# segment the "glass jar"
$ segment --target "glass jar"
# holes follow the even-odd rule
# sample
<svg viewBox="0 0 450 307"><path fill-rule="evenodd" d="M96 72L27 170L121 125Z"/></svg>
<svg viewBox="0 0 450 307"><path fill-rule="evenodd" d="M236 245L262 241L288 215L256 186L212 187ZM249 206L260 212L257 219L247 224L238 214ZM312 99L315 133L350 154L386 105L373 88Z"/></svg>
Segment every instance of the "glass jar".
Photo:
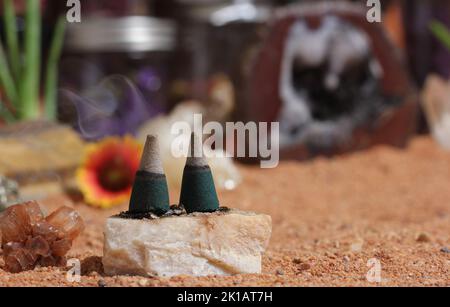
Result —
<svg viewBox="0 0 450 307"><path fill-rule="evenodd" d="M247 82L252 60L259 49L259 45L265 36L267 27L267 22L271 15L272 9L272 1L236 0L232 1L216 0L177 0L177 12L182 12L176 17L180 25L179 38L179 47L177 51L177 78L171 89L171 98L173 103L188 99L195 99L207 104L216 103L218 98L223 99L219 103L223 104L222 109L236 111L236 105L245 105ZM225 112L217 112L215 120L226 119ZM217 92L224 89L229 89L220 96Z"/></svg>
<svg viewBox="0 0 450 307"><path fill-rule="evenodd" d="M175 46L176 32L175 24L168 20L153 17L139 16L129 16L125 17L99 17L85 18L82 23L69 25L66 47L61 61L60 76L60 116L62 120L73 123L87 139L96 139L111 135L122 135L135 132L144 121L167 109L167 86L171 56Z"/></svg>

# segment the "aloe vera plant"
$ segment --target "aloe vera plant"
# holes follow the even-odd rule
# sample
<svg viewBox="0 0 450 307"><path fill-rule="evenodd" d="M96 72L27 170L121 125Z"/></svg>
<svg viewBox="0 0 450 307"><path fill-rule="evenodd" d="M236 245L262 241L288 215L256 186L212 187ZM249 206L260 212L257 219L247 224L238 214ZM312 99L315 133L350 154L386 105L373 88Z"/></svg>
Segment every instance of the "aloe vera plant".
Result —
<svg viewBox="0 0 450 307"><path fill-rule="evenodd" d="M56 25L47 61L44 80L41 80L42 59L41 52L41 26L42 22L40 1L34 0L26 0L25 23L25 28L23 42L23 50L20 49L16 20L16 14L12 0L3 0L4 10L5 47L0 40L0 118L8 122L45 118L51 120L55 120L57 116L57 104L56 97L58 64L64 40L65 26L65 19L61 17ZM40 106L41 87L44 91L44 108Z"/></svg>
<svg viewBox="0 0 450 307"><path fill-rule="evenodd" d="M441 43L445 45L446 48L450 50L450 32L444 24L438 21L433 21L430 25L430 29L432 32Z"/></svg>

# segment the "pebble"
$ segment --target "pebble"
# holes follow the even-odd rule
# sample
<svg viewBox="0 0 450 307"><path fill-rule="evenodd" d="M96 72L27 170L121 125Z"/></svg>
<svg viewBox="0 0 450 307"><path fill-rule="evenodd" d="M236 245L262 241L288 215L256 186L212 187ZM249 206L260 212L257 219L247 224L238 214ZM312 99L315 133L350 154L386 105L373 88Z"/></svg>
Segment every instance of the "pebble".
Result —
<svg viewBox="0 0 450 307"><path fill-rule="evenodd" d="M430 242L431 240L428 234L424 233L420 233L416 238L416 241L422 243Z"/></svg>
<svg viewBox="0 0 450 307"><path fill-rule="evenodd" d="M300 272L301 271L305 271L310 269L311 267L310 265L306 263L302 263L299 267Z"/></svg>
<svg viewBox="0 0 450 307"><path fill-rule="evenodd" d="M351 244L351 251L357 253L361 252L363 247L363 243L359 242L358 242Z"/></svg>
<svg viewBox="0 0 450 307"><path fill-rule="evenodd" d="M101 278L98 282L98 286L104 288L102 287L106 287L107 286L105 281L102 279Z"/></svg>
<svg viewBox="0 0 450 307"><path fill-rule="evenodd" d="M140 281L139 279L139 284L141 287L145 287L148 286L149 282L149 281L145 279L141 279Z"/></svg>
<svg viewBox="0 0 450 307"><path fill-rule="evenodd" d="M441 249L442 254L443 253L450 254L450 249L446 247L445 247Z"/></svg>
<svg viewBox="0 0 450 307"><path fill-rule="evenodd" d="M301 264L304 262L299 258L294 258L293 261L294 264Z"/></svg>
<svg viewBox="0 0 450 307"><path fill-rule="evenodd" d="M336 259L337 258L336 255L331 253L327 251L326 253L325 251L325 256L331 259Z"/></svg>
<svg viewBox="0 0 450 307"><path fill-rule="evenodd" d="M285 274L284 271L280 270L277 270L276 273L276 275L284 275Z"/></svg>

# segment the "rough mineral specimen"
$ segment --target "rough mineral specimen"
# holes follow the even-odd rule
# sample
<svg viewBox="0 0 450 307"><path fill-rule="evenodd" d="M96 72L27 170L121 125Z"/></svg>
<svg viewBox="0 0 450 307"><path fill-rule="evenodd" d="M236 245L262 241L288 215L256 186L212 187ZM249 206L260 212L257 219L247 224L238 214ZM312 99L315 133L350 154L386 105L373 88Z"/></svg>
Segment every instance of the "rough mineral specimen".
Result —
<svg viewBox="0 0 450 307"><path fill-rule="evenodd" d="M107 220L105 231L105 238L103 264L105 273L109 275L175 276L180 275L204 276L211 275L231 275L261 272L261 257L268 244L271 234L271 216L232 210L227 212L204 213L139 220L114 217Z"/></svg>
<svg viewBox="0 0 450 307"><path fill-rule="evenodd" d="M0 214L0 230L2 238L2 243L3 255L5 262L5 269L10 272L15 273L34 269L36 265L45 266L56 266L64 264L64 257L71 248L73 240L81 233L84 228L84 224L79 214L72 209L67 207L62 207L45 218L37 202L28 202L23 204L12 206Z"/></svg>

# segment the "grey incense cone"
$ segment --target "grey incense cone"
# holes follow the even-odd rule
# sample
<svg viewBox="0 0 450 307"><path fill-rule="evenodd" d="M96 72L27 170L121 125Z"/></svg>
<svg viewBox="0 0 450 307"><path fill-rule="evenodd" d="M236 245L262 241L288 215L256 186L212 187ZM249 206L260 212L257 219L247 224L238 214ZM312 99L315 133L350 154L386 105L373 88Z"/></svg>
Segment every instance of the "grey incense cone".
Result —
<svg viewBox="0 0 450 307"><path fill-rule="evenodd" d="M180 204L183 205L188 213L201 212L216 212L219 208L219 203L211 170L207 163L203 153L203 149L202 140L196 134L192 133L191 138L190 151L183 174L182 185L180 199Z"/></svg>
<svg viewBox="0 0 450 307"><path fill-rule="evenodd" d="M158 140L156 136L148 136L146 142L143 152L139 169L136 174L135 182L134 182L130 201L129 212L137 214L150 212L161 216L169 210L169 197L166 177L164 173L160 156Z"/></svg>

